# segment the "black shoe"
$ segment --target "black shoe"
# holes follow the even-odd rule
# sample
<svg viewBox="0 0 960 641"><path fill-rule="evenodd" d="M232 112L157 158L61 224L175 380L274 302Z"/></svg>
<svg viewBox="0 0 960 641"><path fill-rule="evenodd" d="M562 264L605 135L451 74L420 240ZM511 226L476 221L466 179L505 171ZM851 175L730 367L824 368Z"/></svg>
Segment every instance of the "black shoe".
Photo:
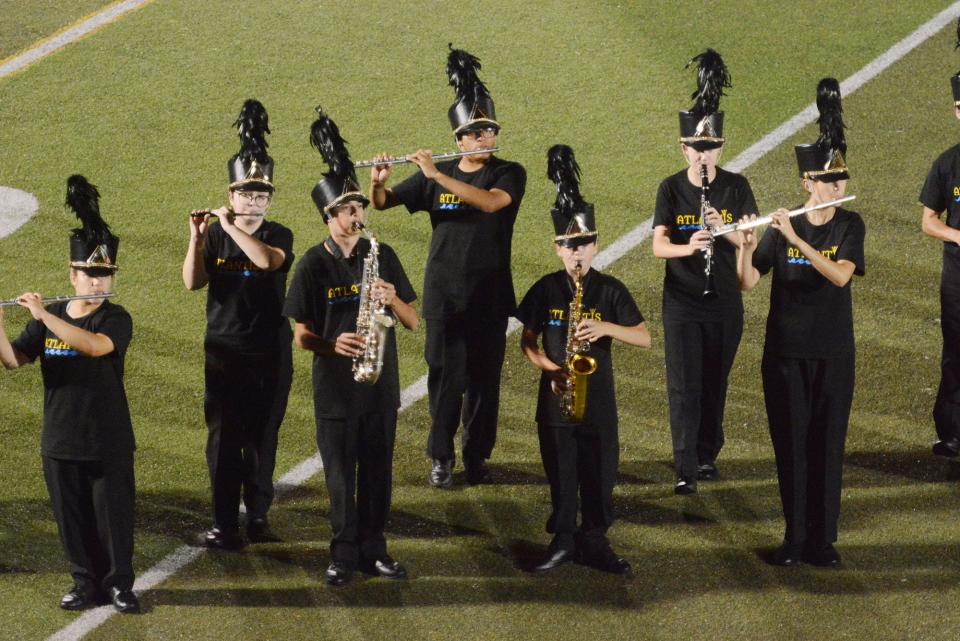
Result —
<svg viewBox="0 0 960 641"><path fill-rule="evenodd" d="M203 533L202 541L204 545L209 548L233 551L243 548L243 541L240 536L238 531L225 530L215 526Z"/></svg>
<svg viewBox="0 0 960 641"><path fill-rule="evenodd" d="M822 567L835 568L841 566L841 559L839 554L831 543L817 545L807 546L803 553L803 560L808 563L815 566Z"/></svg>
<svg viewBox="0 0 960 641"><path fill-rule="evenodd" d="M484 459L464 459L464 464L467 482L471 485L488 484L492 481L491 475Z"/></svg>
<svg viewBox="0 0 960 641"><path fill-rule="evenodd" d="M407 578L407 572L403 565L388 555L384 555L377 558L364 560L362 564L362 569L369 574L375 575L392 580L401 580Z"/></svg>
<svg viewBox="0 0 960 641"><path fill-rule="evenodd" d="M338 587L344 585L350 581L352 577L352 570L337 561L332 561L325 572L325 579L327 584L331 586Z"/></svg>
<svg viewBox="0 0 960 641"><path fill-rule="evenodd" d="M600 549L589 552L585 550L581 556L581 562L585 565L604 572L619 575L627 575L631 569L630 563L617 555L608 545Z"/></svg>
<svg viewBox="0 0 960 641"><path fill-rule="evenodd" d="M714 463L704 463L697 466L697 480L710 481L716 480L719 476L718 469Z"/></svg>
<svg viewBox="0 0 960 641"><path fill-rule="evenodd" d="M532 568L532 573L545 573L555 569L574 560L574 551L566 549L556 549L551 553L540 563Z"/></svg>
<svg viewBox="0 0 960 641"><path fill-rule="evenodd" d="M450 488L453 484L453 476L452 474L453 460L432 459L432 467L428 477L429 484L433 487L438 488Z"/></svg>
<svg viewBox="0 0 960 641"><path fill-rule="evenodd" d="M82 610L102 605L104 602L103 596L96 589L86 588L76 585L74 585L68 593L63 596L60 602L60 608L66 610L75 611Z"/></svg>
<svg viewBox="0 0 960 641"><path fill-rule="evenodd" d="M128 589L122 589L115 587L111 587L109 592L110 597L115 609L121 613L140 613L140 604L138 598L132 590Z"/></svg>
<svg viewBox="0 0 960 641"><path fill-rule="evenodd" d="M932 450L934 455L947 458L957 458L960 453L960 440L954 437L946 440L939 440L933 445Z"/></svg>
<svg viewBox="0 0 960 641"><path fill-rule="evenodd" d="M696 481L691 480L686 477L679 477L676 483L674 491L676 495L691 495L697 493L697 485Z"/></svg>
<svg viewBox="0 0 960 641"><path fill-rule="evenodd" d="M796 566L800 564L802 555L802 547L784 543L766 558L767 563L778 566L787 567Z"/></svg>
<svg viewBox="0 0 960 641"><path fill-rule="evenodd" d="M246 528L247 538L254 543L269 543L280 542L281 540L271 529L269 523L266 518L261 517L257 517L248 520Z"/></svg>

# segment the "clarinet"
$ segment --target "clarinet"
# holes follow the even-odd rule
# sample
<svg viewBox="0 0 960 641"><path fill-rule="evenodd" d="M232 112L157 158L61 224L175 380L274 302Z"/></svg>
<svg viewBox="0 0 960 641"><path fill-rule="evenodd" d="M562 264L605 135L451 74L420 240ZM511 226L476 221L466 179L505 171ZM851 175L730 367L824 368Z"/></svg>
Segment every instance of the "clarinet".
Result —
<svg viewBox="0 0 960 641"><path fill-rule="evenodd" d="M713 229L709 225L706 220L706 212L713 207L709 201L709 187L707 166L701 163L700 170L701 185L700 206L700 219L701 229L709 231L711 235L708 246L702 250L703 257L705 262L704 266L705 282L703 296L705 298L716 296L712 269L713 265L714 247Z"/></svg>

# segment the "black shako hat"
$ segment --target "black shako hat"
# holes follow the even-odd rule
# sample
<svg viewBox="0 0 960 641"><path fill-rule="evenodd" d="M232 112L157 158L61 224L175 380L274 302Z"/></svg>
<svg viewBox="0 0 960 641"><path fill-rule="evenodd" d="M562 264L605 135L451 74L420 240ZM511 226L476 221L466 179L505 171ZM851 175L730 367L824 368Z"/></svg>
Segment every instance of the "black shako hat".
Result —
<svg viewBox="0 0 960 641"><path fill-rule="evenodd" d="M554 207L551 212L555 233L554 243L571 248L595 242L598 237L595 221L593 205L585 201L580 193L579 186L581 171L576 161L572 148L566 145L559 144L551 147L547 154L547 176L556 184L557 194Z"/></svg>
<svg viewBox="0 0 960 641"><path fill-rule="evenodd" d="M239 116L234 123L240 139L240 150L228 161L229 189L234 190L241 190L273 192L275 188L273 184L274 166L273 160L267 153L268 144L264 136L270 133L267 111L261 103L254 99L247 99L242 106Z"/></svg>
<svg viewBox="0 0 960 641"><path fill-rule="evenodd" d="M494 102L489 92L476 73L482 68L479 59L465 51L453 48L451 42L446 69L450 85L455 89L456 99L447 113L455 136L470 130L492 127L500 130L500 125L496 120Z"/></svg>
<svg viewBox="0 0 960 641"><path fill-rule="evenodd" d="M951 77L951 83L954 102L955 107L960 107L960 71L959 71ZM954 49L960 48L960 18L958 18L957 27L957 41Z"/></svg>
<svg viewBox="0 0 960 641"><path fill-rule="evenodd" d="M72 175L67 180L66 204L73 210L81 223L81 227L71 230L70 245L70 266L79 269L99 269L115 271L119 239L110 232L110 228L101 217L99 207L99 193L96 187L88 182L83 175Z"/></svg>
<svg viewBox="0 0 960 641"><path fill-rule="evenodd" d="M697 89L690 96L696 101L690 111L679 111L680 141L698 150L703 151L722 146L725 141L723 134L723 112L718 111L720 99L724 94L722 89L732 87L730 75L719 53L709 47L707 50L691 59L684 68L697 62Z"/></svg>
<svg viewBox="0 0 960 641"><path fill-rule="evenodd" d="M320 153L329 170L323 174L323 178L314 186L311 196L325 222L329 219L331 210L341 203L351 200L361 202L365 208L371 201L361 192L354 167L346 148L346 142L341 136L336 123L324 113L321 107L317 105L316 110L318 117L311 127L310 142Z"/></svg>
<svg viewBox="0 0 960 641"><path fill-rule="evenodd" d="M801 177L826 182L832 182L849 178L848 168L845 161L846 145L842 115L841 93L838 81L833 78L824 78L818 83L816 103L820 114L817 121L820 128L820 135L815 143L794 146L799 170Z"/></svg>

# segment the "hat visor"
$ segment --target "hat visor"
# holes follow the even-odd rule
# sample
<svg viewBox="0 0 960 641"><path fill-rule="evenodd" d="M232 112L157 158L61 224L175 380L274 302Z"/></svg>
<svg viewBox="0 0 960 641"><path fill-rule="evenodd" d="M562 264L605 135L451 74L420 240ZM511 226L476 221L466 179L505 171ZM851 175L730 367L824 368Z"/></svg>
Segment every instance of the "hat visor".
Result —
<svg viewBox="0 0 960 641"><path fill-rule="evenodd" d="M724 144L725 139L721 139L712 138L710 139L681 139L681 142L698 151L706 151L719 148Z"/></svg>
<svg viewBox="0 0 960 641"><path fill-rule="evenodd" d="M847 169L842 170L821 172L808 172L803 177L819 182L831 183L843 180L848 180L850 177Z"/></svg>
<svg viewBox="0 0 960 641"><path fill-rule="evenodd" d="M259 191L272 193L275 191L275 187L269 182L255 179L246 179L231 183L228 188L232 191L236 191L240 190L247 191Z"/></svg>
<svg viewBox="0 0 960 641"><path fill-rule="evenodd" d="M498 122L490 119L483 118L472 120L456 128L454 132L457 137L472 131L480 130L490 128L496 128L498 135L501 127Z"/></svg>
<svg viewBox="0 0 960 641"><path fill-rule="evenodd" d="M105 277L114 275L118 268L116 265L103 263L104 264L99 263L89 264L85 262L77 261L71 261L70 267L84 272L88 275L94 277Z"/></svg>
<svg viewBox="0 0 960 641"><path fill-rule="evenodd" d="M363 207L367 207L370 203L370 201L362 192L348 192L336 198L323 208L324 214L329 215L333 209L342 204L352 201L361 203Z"/></svg>
<svg viewBox="0 0 960 641"><path fill-rule="evenodd" d="M597 242L598 232L589 232L591 233L565 235L555 237L554 242L559 246L572 249Z"/></svg>

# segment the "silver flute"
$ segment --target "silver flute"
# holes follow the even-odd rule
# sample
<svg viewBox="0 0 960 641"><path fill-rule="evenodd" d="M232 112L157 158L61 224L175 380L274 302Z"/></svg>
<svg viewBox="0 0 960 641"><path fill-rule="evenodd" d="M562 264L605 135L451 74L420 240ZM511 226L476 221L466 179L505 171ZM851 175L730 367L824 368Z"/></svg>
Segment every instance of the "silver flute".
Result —
<svg viewBox="0 0 960 641"><path fill-rule="evenodd" d="M40 299L42 304L50 304L60 302L64 302L76 300L83 300L106 299L114 296L116 294L112 293L93 294L87 295L61 296ZM17 298L8 300L0 301L0 307L10 307L19 305Z"/></svg>
<svg viewBox="0 0 960 641"><path fill-rule="evenodd" d="M433 161L442 161L467 156L487 153L491 154L499 151L499 147L493 147L495 148L487 149L433 154L431 157ZM403 164L413 162L404 157L381 161L371 160L366 160L354 163L354 168L365 168L377 166Z"/></svg>
<svg viewBox="0 0 960 641"><path fill-rule="evenodd" d="M749 222L725 225L712 233L714 237L720 236L737 231L741 231L769 224L773 219L772 215L768 215ZM855 195L845 196L845 197L816 205L788 211L787 213L788 217L792 217L813 211L835 206L856 199Z"/></svg>

